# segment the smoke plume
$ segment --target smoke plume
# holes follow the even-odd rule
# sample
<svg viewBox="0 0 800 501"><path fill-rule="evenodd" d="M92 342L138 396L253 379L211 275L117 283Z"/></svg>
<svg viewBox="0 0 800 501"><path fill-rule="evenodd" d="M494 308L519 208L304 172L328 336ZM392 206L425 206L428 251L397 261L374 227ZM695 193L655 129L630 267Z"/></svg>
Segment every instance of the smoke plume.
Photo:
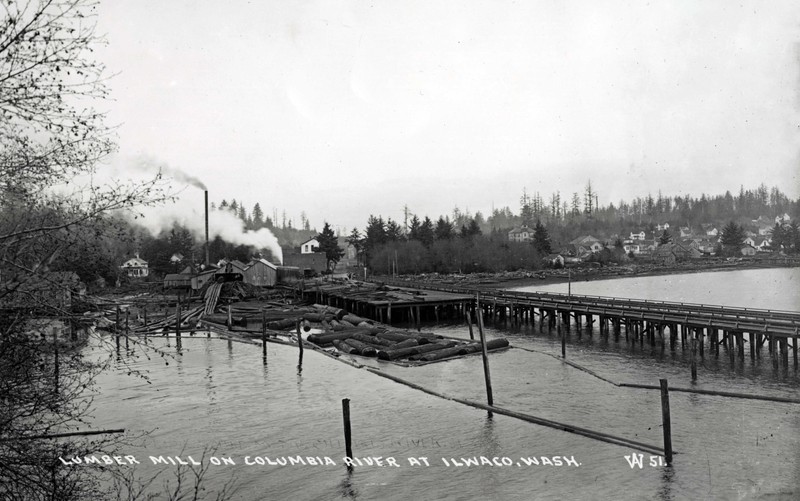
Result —
<svg viewBox="0 0 800 501"><path fill-rule="evenodd" d="M174 203L163 206L142 211L144 217L137 220L137 223L145 227L155 236L165 230L169 230L176 223L188 229L199 243L205 240L204 206L202 192L195 197L190 198L185 196ZM246 245L259 249L269 249L276 260L280 260L278 264L283 262L282 251L277 239L266 227L255 231L247 231L244 226L244 222L231 212L224 210L209 210L209 237L212 241L217 235L227 242L237 245Z"/></svg>
<svg viewBox="0 0 800 501"><path fill-rule="evenodd" d="M135 169L151 173L155 173L160 171L163 177L172 179L175 181L193 186L203 190L207 189L206 185L199 179L175 167L170 166L164 162L146 155L139 155L130 162L130 166Z"/></svg>

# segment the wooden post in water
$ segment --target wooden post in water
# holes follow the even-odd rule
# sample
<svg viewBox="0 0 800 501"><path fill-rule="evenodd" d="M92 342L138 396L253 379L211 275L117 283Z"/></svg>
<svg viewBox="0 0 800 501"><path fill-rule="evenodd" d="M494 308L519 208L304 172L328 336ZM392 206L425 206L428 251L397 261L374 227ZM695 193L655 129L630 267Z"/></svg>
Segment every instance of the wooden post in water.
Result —
<svg viewBox="0 0 800 501"><path fill-rule="evenodd" d="M298 367L302 366L303 356L303 350L304 350L302 337L301 332L300 323L299 319L296 323L296 327L297 339L299 350L299 354Z"/></svg>
<svg viewBox="0 0 800 501"><path fill-rule="evenodd" d="M145 302L143 314L144 316L144 326L147 327L148 325L148 310L147 305Z"/></svg>
<svg viewBox="0 0 800 501"><path fill-rule="evenodd" d="M558 330L561 330L561 350L562 358L565 358L566 346L566 336L565 332L561 329Z"/></svg>
<svg viewBox="0 0 800 501"><path fill-rule="evenodd" d="M696 336L696 331L692 328L691 337L691 371L692 381L696 381L697 379L696 348L697 343Z"/></svg>
<svg viewBox="0 0 800 501"><path fill-rule="evenodd" d="M466 317L468 328L469 328L470 340L474 340L474 336L472 324L471 315L469 311L467 313L467 319Z"/></svg>
<svg viewBox="0 0 800 501"><path fill-rule="evenodd" d="M346 450L346 458L353 458L351 439L350 405L349 407L350 401L347 397L346 399L342 399L343 423L344 429L345 446ZM352 466L348 466L348 468L352 468Z"/></svg>
<svg viewBox="0 0 800 501"><path fill-rule="evenodd" d="M479 307L477 308L478 312L478 325L482 348L482 354L486 388L487 394L487 401L489 406L493 406L493 399L489 365L486 342L484 330L482 310L480 307L479 293L476 293L476 303Z"/></svg>
<svg viewBox="0 0 800 501"><path fill-rule="evenodd" d="M230 303L227 307L227 318L228 330L232 330L232 325L233 327L232 320L232 311Z"/></svg>
<svg viewBox="0 0 800 501"><path fill-rule="evenodd" d="M119 329L120 325L120 308L117 304L116 309L115 329L115 333L118 334Z"/></svg>
<svg viewBox="0 0 800 501"><path fill-rule="evenodd" d="M798 366L798 337L793 337L793 361L794 369L797 370Z"/></svg>
<svg viewBox="0 0 800 501"><path fill-rule="evenodd" d="M420 308L421 307L417 306L416 307L417 328L418 332L422 331L421 330L421 315Z"/></svg>
<svg viewBox="0 0 800 501"><path fill-rule="evenodd" d="M176 305L176 336L179 337L181 336L181 305L179 301Z"/></svg>
<svg viewBox="0 0 800 501"><path fill-rule="evenodd" d="M668 382L667 379L660 379L662 412L662 418L665 458L668 466L672 466L673 455L671 437L671 426L669 400Z"/></svg>
<svg viewBox="0 0 800 501"><path fill-rule="evenodd" d="M262 308L261 314L262 326L261 332L262 342L262 347L263 359L266 363L267 355L267 325L266 308Z"/></svg>

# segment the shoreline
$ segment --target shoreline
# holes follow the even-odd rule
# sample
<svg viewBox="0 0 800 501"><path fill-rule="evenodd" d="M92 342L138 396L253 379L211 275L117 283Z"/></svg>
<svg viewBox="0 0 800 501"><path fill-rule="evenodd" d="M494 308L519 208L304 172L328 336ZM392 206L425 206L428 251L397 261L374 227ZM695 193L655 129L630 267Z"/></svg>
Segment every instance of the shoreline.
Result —
<svg viewBox="0 0 800 501"><path fill-rule="evenodd" d="M432 285L451 285L455 287L468 287L480 290L497 289L511 289L535 286L547 286L562 283L617 279L639 277L659 276L769 268L791 268L800 266L800 261L792 259L779 263L775 262L743 261L707 263L700 265L691 262L676 266L655 265L651 263L643 264L620 265L597 267L578 267L566 269L550 269L526 272L479 273L460 275L440 275L436 274L406 275L395 278L393 282L406 281L421 285L428 283ZM375 276L372 280L379 280L389 278L385 276Z"/></svg>

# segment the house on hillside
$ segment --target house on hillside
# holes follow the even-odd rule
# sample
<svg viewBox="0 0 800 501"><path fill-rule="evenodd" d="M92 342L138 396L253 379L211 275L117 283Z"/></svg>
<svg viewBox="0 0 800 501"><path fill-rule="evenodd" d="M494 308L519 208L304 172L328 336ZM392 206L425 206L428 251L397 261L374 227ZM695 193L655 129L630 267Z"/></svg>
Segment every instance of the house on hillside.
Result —
<svg viewBox="0 0 800 501"><path fill-rule="evenodd" d="M711 224L702 224L701 226L706 235L706 236L713 237L717 237L719 234L719 232L716 227L715 227Z"/></svg>
<svg viewBox="0 0 800 501"><path fill-rule="evenodd" d="M319 246L319 242L316 238L312 238L300 244L301 254L310 254L316 252Z"/></svg>
<svg viewBox="0 0 800 501"><path fill-rule="evenodd" d="M658 224L657 227L657 231L661 232L662 231L668 230L670 227L669 223L667 222L663 223L665 224Z"/></svg>
<svg viewBox="0 0 800 501"><path fill-rule="evenodd" d="M171 264L176 265L182 262L184 258L183 254L179 253L174 253L170 258L170 262Z"/></svg>
<svg viewBox="0 0 800 501"><path fill-rule="evenodd" d="M543 258L543 262L547 263L547 264L556 268L563 268L566 263L565 257L560 254L550 254Z"/></svg>
<svg viewBox="0 0 800 501"><path fill-rule="evenodd" d="M751 256L755 255L757 251L756 250L753 246L749 245L743 245L740 249L741 254L744 256Z"/></svg>
<svg viewBox="0 0 800 501"><path fill-rule="evenodd" d="M143 278L149 276L149 271L148 262L140 258L137 252L134 258L129 259L121 265L121 268L128 277L135 278Z"/></svg>
<svg viewBox="0 0 800 501"><path fill-rule="evenodd" d="M625 240L623 243L623 248L626 254L634 253L634 255L638 255L640 252L640 244L631 240Z"/></svg>
<svg viewBox="0 0 800 501"><path fill-rule="evenodd" d="M509 241L516 242L525 242L532 241L534 234L534 230L530 228L525 225L515 228L509 231L508 236Z"/></svg>
<svg viewBox="0 0 800 501"><path fill-rule="evenodd" d="M645 231L641 231L637 233L632 232L630 233L629 240L635 241L638 240L645 240L646 236Z"/></svg>
<svg viewBox="0 0 800 501"><path fill-rule="evenodd" d="M754 242L754 246L758 252L767 252L771 251L771 239L763 237L756 237Z"/></svg>
<svg viewBox="0 0 800 501"><path fill-rule="evenodd" d="M774 219L775 224L789 224L791 221L791 217L787 214L789 213L784 213L783 215L779 215L775 217L775 221Z"/></svg>
<svg viewBox="0 0 800 501"><path fill-rule="evenodd" d="M680 234L680 238L691 238L692 236L692 231L690 227L680 227L679 230Z"/></svg>
<svg viewBox="0 0 800 501"><path fill-rule="evenodd" d="M575 247L576 253L582 248L590 252L598 252L602 250L603 246L602 242L598 239L590 235L578 237L569 243Z"/></svg>

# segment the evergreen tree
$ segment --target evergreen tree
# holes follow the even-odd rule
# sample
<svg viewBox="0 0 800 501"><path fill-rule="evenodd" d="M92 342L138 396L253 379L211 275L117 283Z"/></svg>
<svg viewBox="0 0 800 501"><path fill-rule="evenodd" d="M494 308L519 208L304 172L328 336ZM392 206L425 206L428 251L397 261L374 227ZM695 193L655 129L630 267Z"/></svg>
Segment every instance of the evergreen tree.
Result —
<svg viewBox="0 0 800 501"><path fill-rule="evenodd" d="M344 252L338 245L338 240L330 226L326 221L325 223L322 232L315 237L319 243L317 251L325 254L326 258L328 272L332 272L336 265L343 256Z"/></svg>
<svg viewBox="0 0 800 501"><path fill-rule="evenodd" d="M659 239L659 245L663 245L672 242L673 238L668 229L665 229L662 233Z"/></svg>
<svg viewBox="0 0 800 501"><path fill-rule="evenodd" d="M434 231L434 235L436 240L448 240L453 237L454 229L452 224L449 220L443 216L439 216L441 217L437 221L436 226Z"/></svg>
<svg viewBox="0 0 800 501"><path fill-rule="evenodd" d="M354 248L356 252L356 257L358 263L362 256L364 245L364 241L358 229L354 227L351 233L346 239L346 242Z"/></svg>
<svg viewBox="0 0 800 501"><path fill-rule="evenodd" d="M434 241L434 230L433 223L427 215L420 226L418 231L419 235L418 239L426 248L430 248Z"/></svg>
<svg viewBox="0 0 800 501"><path fill-rule="evenodd" d="M552 253L550 238L547 230L540 220L537 220L534 230L533 245L540 254L545 255Z"/></svg>
<svg viewBox="0 0 800 501"><path fill-rule="evenodd" d="M403 241L404 237L401 226L396 222L389 218L386 224L386 241Z"/></svg>
<svg viewBox="0 0 800 501"><path fill-rule="evenodd" d="M737 254L743 243L745 237L743 228L735 223L733 220L723 228L721 237L720 238L720 242L722 245L725 252L731 255Z"/></svg>
<svg viewBox="0 0 800 501"><path fill-rule="evenodd" d="M258 230L264 226L264 215L259 203L256 203L253 208L252 213L252 225L254 229Z"/></svg>
<svg viewBox="0 0 800 501"><path fill-rule="evenodd" d="M415 215L413 215L409 226L408 237L409 240L420 240L420 236L419 233L421 224L419 218Z"/></svg>

